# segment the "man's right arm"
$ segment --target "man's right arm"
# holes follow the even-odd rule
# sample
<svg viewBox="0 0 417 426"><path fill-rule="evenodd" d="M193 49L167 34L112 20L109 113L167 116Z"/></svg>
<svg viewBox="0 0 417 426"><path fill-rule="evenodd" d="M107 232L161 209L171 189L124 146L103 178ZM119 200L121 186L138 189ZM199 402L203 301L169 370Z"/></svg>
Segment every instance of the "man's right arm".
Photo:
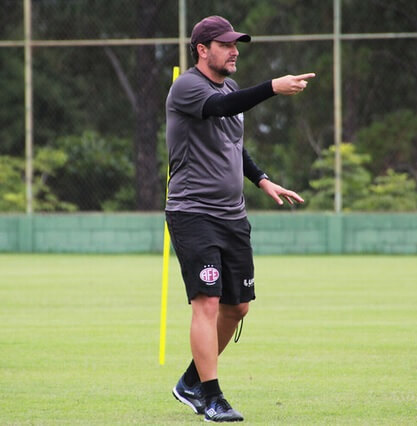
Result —
<svg viewBox="0 0 417 426"><path fill-rule="evenodd" d="M260 84L246 89L242 89L226 94L214 94L208 98L203 107L203 117L206 118L210 116L222 117L223 116L232 116L246 111L252 108L261 102L273 96L272 82L270 80Z"/></svg>
<svg viewBox="0 0 417 426"><path fill-rule="evenodd" d="M307 87L307 79L315 77L315 73L308 73L295 76L289 75L273 79L252 87L235 91L225 95L220 93L212 95L205 103L203 109L203 117L206 118L210 116L232 116L246 111L252 108L261 102L277 94L288 95L293 95L299 93Z"/></svg>

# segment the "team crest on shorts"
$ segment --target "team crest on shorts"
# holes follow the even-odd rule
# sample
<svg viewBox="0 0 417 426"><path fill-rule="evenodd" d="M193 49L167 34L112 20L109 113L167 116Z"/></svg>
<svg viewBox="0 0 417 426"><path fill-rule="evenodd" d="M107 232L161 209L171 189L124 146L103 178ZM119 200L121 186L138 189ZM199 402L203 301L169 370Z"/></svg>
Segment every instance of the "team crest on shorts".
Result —
<svg viewBox="0 0 417 426"><path fill-rule="evenodd" d="M204 265L204 267L201 271L199 275L200 279L207 285L214 285L217 281L219 277L219 271L213 266L215 265Z"/></svg>

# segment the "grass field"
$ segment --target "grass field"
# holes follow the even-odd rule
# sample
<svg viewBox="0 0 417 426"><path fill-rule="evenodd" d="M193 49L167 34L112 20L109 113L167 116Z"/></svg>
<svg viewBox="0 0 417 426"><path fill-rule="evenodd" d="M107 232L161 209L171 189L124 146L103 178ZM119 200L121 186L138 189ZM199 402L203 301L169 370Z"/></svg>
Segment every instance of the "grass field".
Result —
<svg viewBox="0 0 417 426"><path fill-rule="evenodd" d="M171 261L166 362L162 367L158 363L161 256L0 255L0 425L185 425L202 424L203 420L171 397L171 390L190 358L188 342L189 311L175 257ZM294 256L256 257L256 279L257 297L245 322L240 342L230 344L220 361L220 383L231 404L244 414L248 425L417 425L417 257L359 256Z"/></svg>

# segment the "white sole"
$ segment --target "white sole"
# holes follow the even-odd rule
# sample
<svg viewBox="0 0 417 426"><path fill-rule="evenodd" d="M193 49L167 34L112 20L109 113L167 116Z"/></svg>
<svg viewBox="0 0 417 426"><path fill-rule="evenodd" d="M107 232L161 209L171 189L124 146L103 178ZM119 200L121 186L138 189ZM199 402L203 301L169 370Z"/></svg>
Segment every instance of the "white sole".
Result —
<svg viewBox="0 0 417 426"><path fill-rule="evenodd" d="M192 404L186 399L179 395L177 391L175 386L172 391L172 392L176 399L183 403L184 404L190 407L196 413L194 414L198 414L198 412L194 405Z"/></svg>

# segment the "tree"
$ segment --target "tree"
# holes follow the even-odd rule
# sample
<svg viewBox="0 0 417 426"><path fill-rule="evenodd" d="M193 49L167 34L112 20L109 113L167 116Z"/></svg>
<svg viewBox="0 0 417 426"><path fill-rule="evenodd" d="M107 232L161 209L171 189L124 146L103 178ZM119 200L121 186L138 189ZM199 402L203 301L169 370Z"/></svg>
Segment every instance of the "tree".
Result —
<svg viewBox="0 0 417 426"><path fill-rule="evenodd" d="M2 108L0 108L0 153L4 155L17 155L23 153L24 145L24 122L25 118L24 113L24 88L23 65L23 51L16 49L0 49L0 91L2 102Z"/></svg>
<svg viewBox="0 0 417 426"><path fill-rule="evenodd" d="M8 156L0 156L0 212L8 212L25 211L25 185L23 177L24 175L24 161L19 158Z"/></svg>
<svg viewBox="0 0 417 426"><path fill-rule="evenodd" d="M307 91L299 96L291 97L279 96L263 103L245 114L245 143L250 140L250 151L254 158L268 173L271 177L285 186L300 190L308 186L311 164L320 154L322 149L330 145L333 139L331 43L321 43L301 42L281 42L277 43L239 45L241 53L238 62L238 72L235 77L243 88L278 76L313 71L317 73L318 78L311 81ZM325 2L315 1L306 6L305 3L295 0L281 1L279 7L271 1L255 2L241 24L236 23L236 27L253 35L264 34L295 34L301 32L331 31L332 21L332 11ZM247 205L256 207L262 202L259 198L256 204L249 199ZM230 18L234 23L234 18L231 14Z"/></svg>
<svg viewBox="0 0 417 426"><path fill-rule="evenodd" d="M123 204L135 209L162 208L165 182L162 173L158 173L164 160L157 151L157 134L161 132L164 120L164 104L171 80L172 65L178 65L177 46L160 44L146 46L37 48L33 49L34 79L35 146L55 146L57 138L82 134L91 129L107 141L116 138L130 140L129 149L135 169L130 182L135 191L135 204L125 202L131 195L123 194ZM317 75L303 95L290 98L281 97L265 102L245 114L245 142L255 160L275 180L298 191L308 188L316 172L312 165L333 142L333 83L332 66L333 54L331 41L292 42L239 44L238 72L234 77L243 88L280 75L314 71ZM400 110L417 111L417 54L415 39L342 41L343 113L344 139L358 144L360 154L370 152L375 161L379 163L378 149L359 136L361 129L369 129L372 123L385 120ZM32 0L34 39L82 39L93 38L174 37L178 34L177 0L109 0L105 1L69 0ZM333 31L332 1L314 0L240 0L201 2L187 0L187 36L197 20L214 13L222 15L231 21L237 30L256 36L268 34L327 34ZM14 156L24 154L23 49L0 48L0 91L4 107L0 112L0 153ZM343 32L414 32L417 19L417 4L408 0L372 0L362 2L342 0ZM0 35L7 39L22 39L22 1L4 0L5 14L0 16ZM409 144L397 143L393 162L389 162L377 171L372 163L365 165L374 175L385 174L388 166L415 176L414 154L409 155L410 146L416 142L411 137ZM248 207L269 207L260 192L248 186ZM404 129L414 129L412 118L406 121L401 116ZM107 200L114 200L114 192Z"/></svg>
<svg viewBox="0 0 417 426"><path fill-rule="evenodd" d="M43 49L37 60L39 73L36 97L39 103L35 113L40 123L44 117L46 124L53 116L54 126L43 124L36 130L38 143L53 144L54 139L63 135L81 134L85 129L92 129L108 136L131 137L135 172L131 183L137 193L134 208L144 210L161 208L160 199L162 185L158 175L157 158L157 134L164 117L164 98L171 82L170 71L166 72L165 64L175 58L177 50L166 46L146 45L126 48L118 47L63 49L59 52ZM137 38L158 37L158 33L168 31L177 21L171 19L176 12L176 2L152 1L110 0L106 2L64 2L60 4L39 0L34 5L35 36L48 38L107 37L126 38L133 37ZM55 85L57 73L64 84ZM59 95L51 99L51 92ZM54 89L45 89L48 84ZM74 126L70 130L63 126ZM50 128L55 134L47 133ZM57 135L56 128L61 129ZM42 81L45 88L40 87Z"/></svg>
<svg viewBox="0 0 417 426"><path fill-rule="evenodd" d="M36 150L34 161L34 181L33 183L34 211L76 211L75 205L60 200L50 187L50 179L55 176L57 169L64 167L67 161L67 154L63 151L46 148L40 148ZM26 193L24 173L25 164L23 158L8 156L0 156L0 211L5 212L12 212L25 211L26 205Z"/></svg>
<svg viewBox="0 0 417 426"><path fill-rule="evenodd" d="M356 152L354 144L342 143L341 150L343 167L342 174L342 192L344 211L413 211L417 210L416 182L406 173L397 173L390 169L385 173L377 177L371 182L372 177L366 166L372 163L370 155ZM334 176L333 161L335 148L331 146L328 150L323 151L323 157L315 161L313 167L319 175L318 179L313 179L310 183L313 190L303 194L307 202L307 208L313 210L332 210L334 197Z"/></svg>
<svg viewBox="0 0 417 426"><path fill-rule="evenodd" d="M352 208L353 210L368 211L388 211L392 212L417 211L417 203L416 182L409 177L406 173L396 173L393 169L388 169L387 174L376 178L373 184L369 188L369 194L365 197L354 202Z"/></svg>
<svg viewBox="0 0 417 426"><path fill-rule="evenodd" d="M120 62L112 49L106 47L105 51L113 67L130 104L135 118L134 143L136 206L138 210L154 210L160 207L161 182L158 173L157 143L158 139L158 131L161 125L160 119L163 108L159 94L161 77L157 52L158 46L140 46L136 48L134 62L135 66L133 82L129 80L127 73L122 67ZM155 23L164 3L162 0L150 2L144 1L138 1L133 13L138 27L136 37L155 37ZM169 57L169 50L160 48L161 52Z"/></svg>
<svg viewBox="0 0 417 426"><path fill-rule="evenodd" d="M372 162L367 166L373 175L381 175L386 173L388 169L392 169L405 172L412 176L417 183L417 112L402 109L386 114L376 119L367 127L363 128L358 132L355 143L359 152L368 153L372 156Z"/></svg>
<svg viewBox="0 0 417 426"><path fill-rule="evenodd" d="M134 188L131 184L134 174L134 164L130 148L131 142L127 139L112 137L104 137L93 131L86 131L81 135L63 136L56 140L55 145L60 151L66 153L67 162L59 168L51 182L54 191L61 199L76 205L81 210L100 210L112 208L116 210L132 210L135 206Z"/></svg>
<svg viewBox="0 0 417 426"><path fill-rule="evenodd" d="M333 144L333 107L332 42L283 42L275 44L264 44L258 43L242 47L238 64L239 72L236 77L242 86L251 85L256 80L268 79L273 74L297 73L301 70L315 71L317 75L303 95L288 99L279 99L266 103L245 115L247 134L256 146L253 155L271 176L286 185L297 189L306 188L314 173L313 162L322 155L321 151ZM415 111L417 107L417 81L415 77L417 70L417 52L414 38L413 39L342 41L343 115L344 140L354 141L361 128L367 127L378 117L406 108ZM307 2L287 0L278 2L260 1L250 9L239 27L254 35L263 34L284 34L332 32L332 8L329 2ZM417 20L417 5L406 0L391 2L383 0L371 0L360 5L354 1L342 1L343 32L355 32L414 31ZM364 148L360 153L368 153Z"/></svg>
<svg viewBox="0 0 417 426"><path fill-rule="evenodd" d="M342 194L344 211L352 210L356 200L367 198L369 191L369 186L371 182L371 175L364 167L370 160L369 155L356 153L354 145L344 142L341 146L342 165L343 163L342 176L343 181L342 188ZM314 189L303 194L307 204L307 208L313 210L333 210L335 189L334 170L334 165L335 147L331 146L330 148L323 151L321 157L313 163L313 169L319 174L318 178L311 180L310 185Z"/></svg>

